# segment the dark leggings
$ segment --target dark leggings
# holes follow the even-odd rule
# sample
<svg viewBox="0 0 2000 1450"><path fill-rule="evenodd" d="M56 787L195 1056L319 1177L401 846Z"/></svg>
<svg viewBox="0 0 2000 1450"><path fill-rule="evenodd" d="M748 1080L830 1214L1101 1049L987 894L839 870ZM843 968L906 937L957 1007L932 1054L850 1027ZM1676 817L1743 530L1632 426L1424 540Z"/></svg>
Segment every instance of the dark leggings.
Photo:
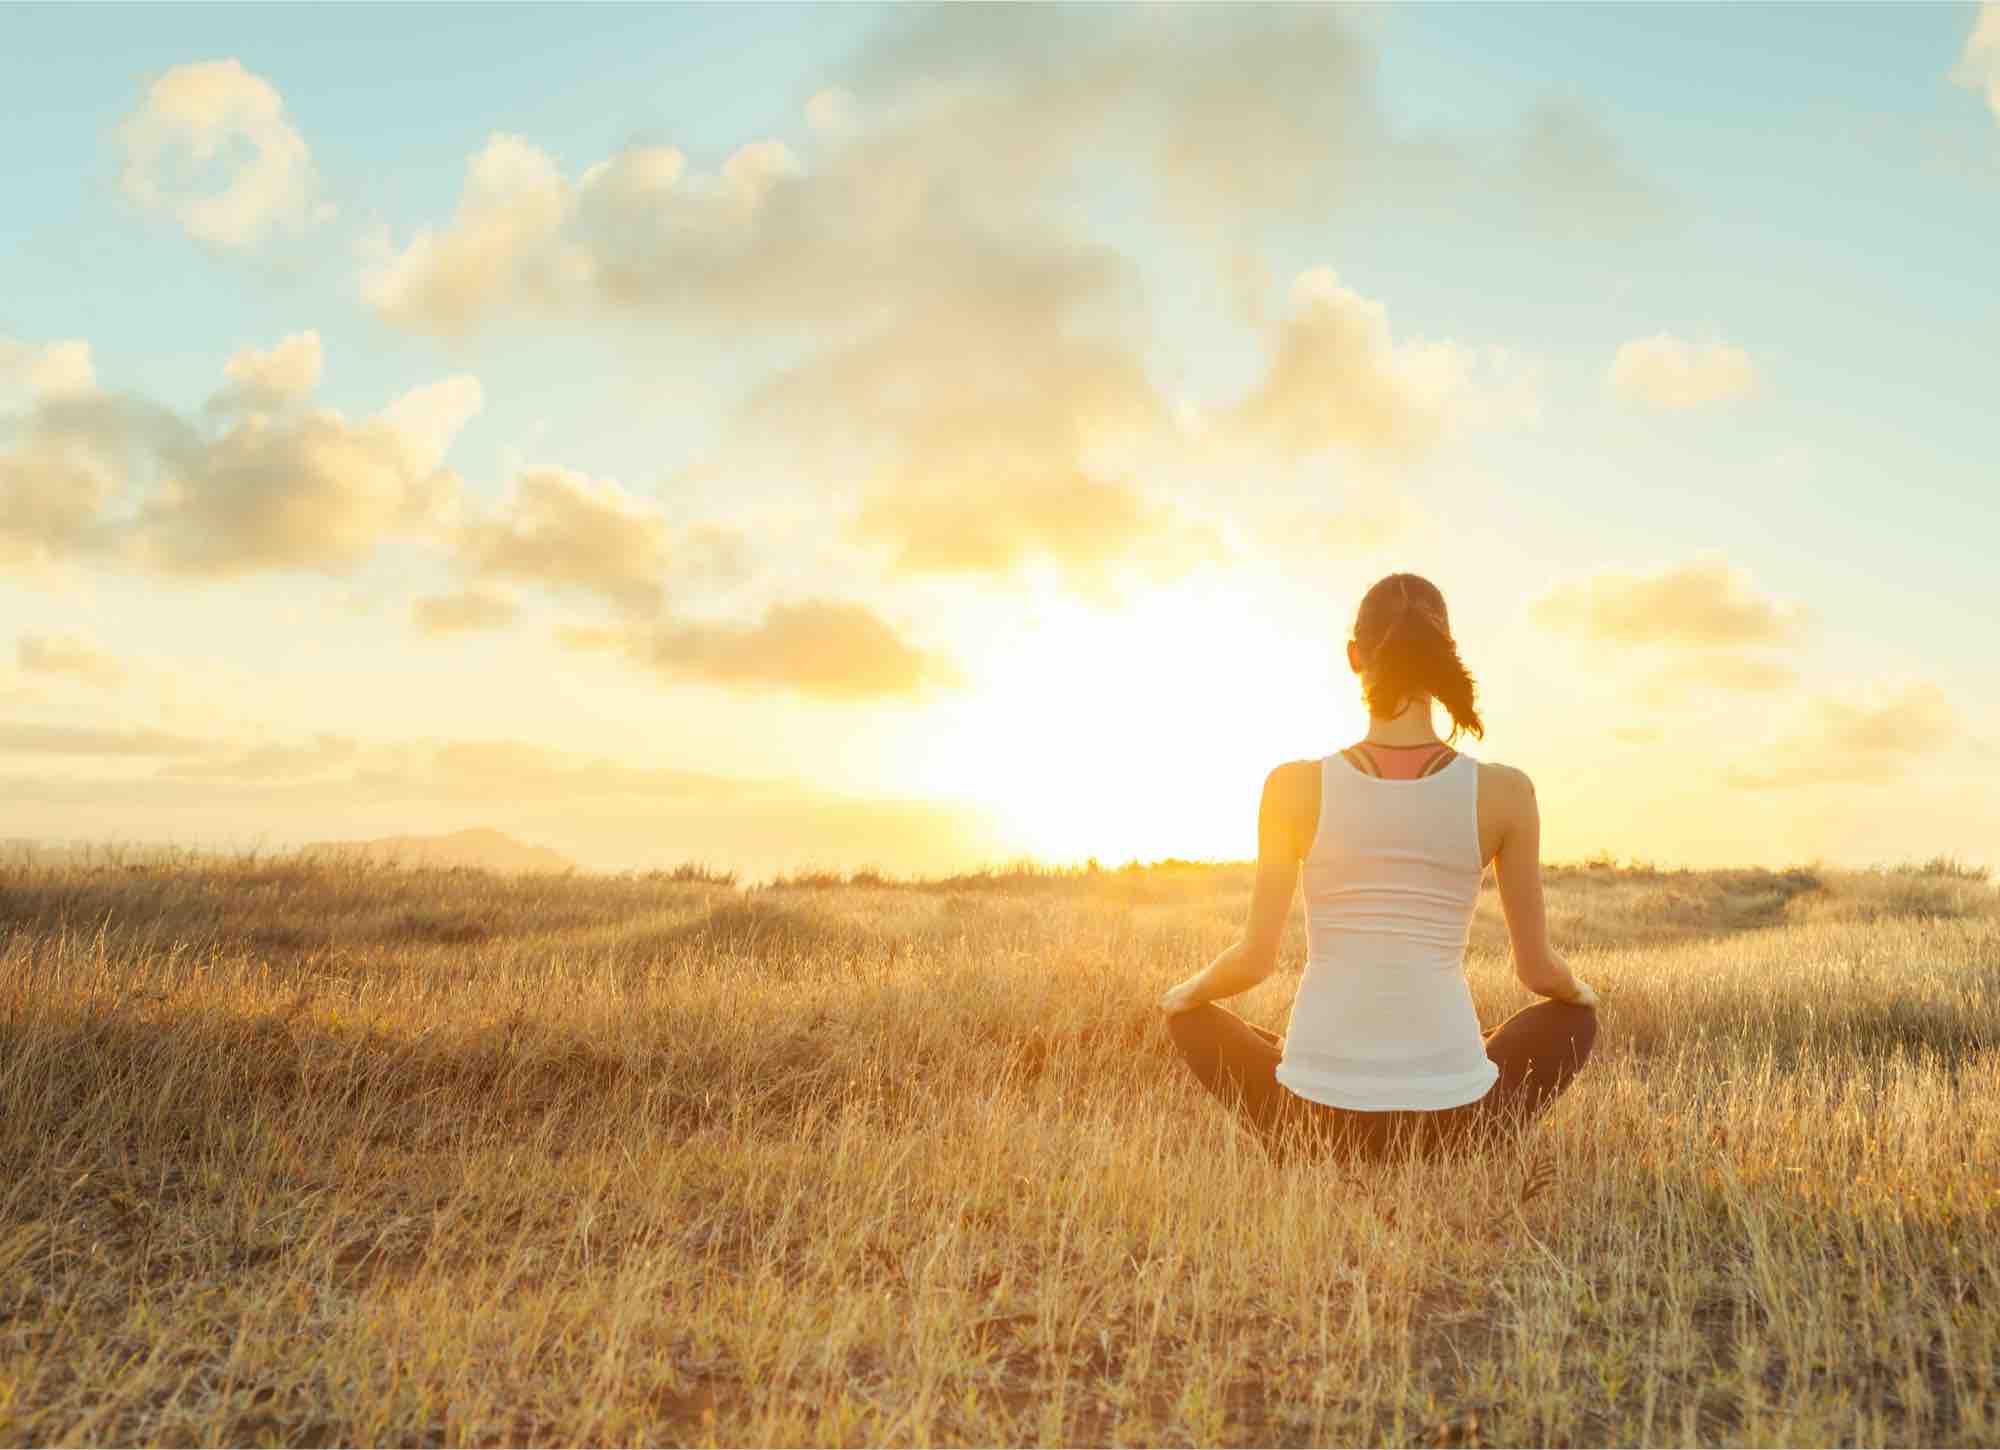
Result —
<svg viewBox="0 0 2000 1450"><path fill-rule="evenodd" d="M1596 1010L1546 999L1521 1010L1483 1034L1488 1058L1499 1067L1499 1077L1483 1098L1459 1107L1430 1111L1359 1111L1319 1104L1292 1093L1275 1079L1284 1040L1212 1002L1167 1019L1176 1048L1203 1086L1244 1115L1273 1153L1281 1158L1299 1151L1379 1158L1411 1149L1426 1154L1467 1145L1483 1135L1525 1127L1568 1087L1589 1056L1597 1035Z"/></svg>

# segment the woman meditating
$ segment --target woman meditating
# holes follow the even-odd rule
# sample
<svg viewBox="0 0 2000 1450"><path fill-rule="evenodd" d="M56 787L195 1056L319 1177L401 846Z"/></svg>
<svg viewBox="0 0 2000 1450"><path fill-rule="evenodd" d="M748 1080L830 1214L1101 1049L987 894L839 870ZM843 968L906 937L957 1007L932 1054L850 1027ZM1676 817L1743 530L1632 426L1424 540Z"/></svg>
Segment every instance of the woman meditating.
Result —
<svg viewBox="0 0 2000 1450"><path fill-rule="evenodd" d="M1321 760L1281 764L1266 779L1259 814L1259 854L1244 938L1161 999L1175 1045L1202 1084L1246 1117L1275 1153L1299 1148L1377 1156L1412 1148L1426 1153L1530 1120L1564 1090L1593 1050L1597 997L1549 943L1539 872L1539 816L1532 784L1520 770L1474 760L1438 738L1432 724L1432 701L1442 703L1459 733L1483 736L1471 678L1458 655L1441 592L1421 576L1396 573L1376 583L1362 599L1346 654L1369 706L1366 738ZM1484 869L1492 861L1520 982L1545 998L1482 1034L1464 971L1464 951ZM1308 959L1284 1039L1247 1023L1216 1002L1251 988L1272 973L1301 865L1308 927Z"/></svg>

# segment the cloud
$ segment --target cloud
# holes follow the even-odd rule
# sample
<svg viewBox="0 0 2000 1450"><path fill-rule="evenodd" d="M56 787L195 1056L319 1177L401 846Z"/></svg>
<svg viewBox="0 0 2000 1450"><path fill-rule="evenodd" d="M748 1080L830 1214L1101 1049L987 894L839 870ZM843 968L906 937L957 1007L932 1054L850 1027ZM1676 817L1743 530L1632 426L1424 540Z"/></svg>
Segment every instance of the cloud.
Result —
<svg viewBox="0 0 2000 1450"><path fill-rule="evenodd" d="M233 58L175 66L155 80L116 134L124 159L121 181L125 194L147 210L168 213L195 240L233 249L252 248L278 226L298 231L326 218L330 210L318 201L319 184L307 144L288 118L278 89Z"/></svg>
<svg viewBox="0 0 2000 1450"><path fill-rule="evenodd" d="M1641 572L1612 568L1557 584L1530 603L1531 618L1550 631L1600 643L1625 646L1664 645L1704 648L1726 646L1790 644L1798 639L1808 618L1802 606L1757 592L1746 574L1717 554L1704 554L1687 561Z"/></svg>
<svg viewBox="0 0 2000 1450"><path fill-rule="evenodd" d="M1626 342L1619 348L1609 371L1609 384L1624 399L1656 408L1678 410L1736 401L1752 395L1760 384L1757 370L1749 355L1740 348L1716 342L1694 344L1666 334Z"/></svg>
<svg viewBox="0 0 2000 1450"><path fill-rule="evenodd" d="M1751 761L1730 768L1725 774L1727 784L1750 789L1790 788L1817 785L1861 785L1885 783L1901 776L1913 762L1935 758L1943 747L1955 743L1960 729L1959 715L1939 685L1927 681L1877 682L1851 696L1823 693L1806 699L1792 722Z"/></svg>
<svg viewBox="0 0 2000 1450"><path fill-rule="evenodd" d="M1123 564L1172 572L1217 552L1213 535L1135 480L1129 450L1159 435L1166 411L1135 356L1117 342L1080 332L1064 320L1071 300L1026 283L1011 297L1002 289L933 318L917 316L862 341L821 354L763 386L750 404L751 427L783 431L822 478L858 480L860 497L852 532L863 543L886 547L893 569L907 574L1004 573L1033 562L1052 564L1080 582L1100 583L1106 568ZM967 348L968 326L980 342Z"/></svg>
<svg viewBox="0 0 2000 1450"><path fill-rule="evenodd" d="M674 552L671 527L657 507L633 497L612 480L596 480L562 468L538 468L517 476L508 501L495 514L466 526L457 542L460 563L474 578L532 583L596 594L624 610L640 614L659 610L666 596L665 580Z"/></svg>
<svg viewBox="0 0 2000 1450"><path fill-rule="evenodd" d="M364 271L363 294L385 317L412 330L452 336L505 316L631 316L788 332L887 316L979 292L987 276L1018 287L1025 271L1070 257L1095 267L1068 201L1110 171L1161 219L1243 237L1245 228L1288 223L1307 205L1322 213L1360 194L1425 192L1433 204L1462 210L1469 190L1503 178L1532 197L1523 214L1540 224L1552 195L1627 210L1644 187L1625 172L1600 122L1572 102L1532 110L1518 134L1473 144L1399 135L1377 99L1373 47L1334 11L1073 11L1012 14L979 6L899 15L806 110L819 144L803 159L773 139L750 141L707 172L670 144L634 145L570 178L550 153L520 135L494 134L469 160L456 214L398 244L387 238ZM1241 242L1216 252L1219 265L1241 268Z"/></svg>
<svg viewBox="0 0 2000 1450"><path fill-rule="evenodd" d="M521 138L497 133L470 162L457 214L448 228L421 230L404 250L385 256L364 281L364 295L384 316L405 326L448 334L460 333L490 311L558 292L565 254L553 248L574 205L573 193L553 159Z"/></svg>
<svg viewBox="0 0 2000 1450"><path fill-rule="evenodd" d="M356 760L360 749L352 739L324 733L307 744L276 743L240 748L213 742L191 759L174 760L161 768L162 778L250 784L303 780L323 776Z"/></svg>
<svg viewBox="0 0 2000 1450"><path fill-rule="evenodd" d="M289 407L279 413L250 410L251 405L295 404L316 379L321 358L318 338L308 332L265 352L240 353L229 362L223 407L190 419L139 397L65 387L38 397L0 443L0 562L85 558L133 562L165 573L213 578L283 570L343 571L365 560L387 536L436 530L460 491L459 480L441 465L457 433L482 404L478 380L461 375L409 391L372 417L352 421L334 409Z"/></svg>
<svg viewBox="0 0 2000 1450"><path fill-rule="evenodd" d="M1219 420L1224 428L1293 462L1335 448L1380 459L1407 460L1430 450L1451 427L1468 422L1533 421L1539 414L1539 374L1523 360L1496 348L1480 351L1449 342L1394 342L1384 306L1343 286L1330 268L1314 267L1293 282L1291 314L1277 325L1266 373L1254 391Z"/></svg>
<svg viewBox="0 0 2000 1450"><path fill-rule="evenodd" d="M133 491L133 472L145 469L162 452L179 446L189 434L183 423L166 411L132 400L92 392L42 397L28 412L12 422L11 436L0 448L0 564L50 562L108 550L115 543L110 508Z"/></svg>
<svg viewBox="0 0 2000 1450"><path fill-rule="evenodd" d="M1266 558L1280 558L1310 573L1323 568L1328 561L1369 556L1410 535L1421 515L1406 499L1378 491L1352 491L1341 506L1293 508L1269 514L1255 531L1255 548Z"/></svg>
<svg viewBox="0 0 2000 1450"><path fill-rule="evenodd" d="M1665 663L1637 683L1631 697L1641 705L1654 710L1672 710L1719 691L1731 694L1773 696L1788 694L1799 685L1799 670L1784 661L1761 654L1729 649L1693 647L1671 653Z"/></svg>
<svg viewBox="0 0 2000 1450"><path fill-rule="evenodd" d="M851 93L837 87L829 87L816 92L806 103L805 112L808 123L815 132L825 135L839 136L852 130L856 120L856 101Z"/></svg>
<svg viewBox="0 0 2000 1450"><path fill-rule="evenodd" d="M476 378L461 373L408 391L393 400L378 416L399 439L412 466L424 472L436 469L462 429L484 407L484 390Z"/></svg>
<svg viewBox="0 0 2000 1450"><path fill-rule="evenodd" d="M1673 221L1674 207L1668 195L1629 163L1599 115L1575 99L1548 98L1535 104L1522 118L1515 136L1510 174L1517 198L1533 226L1563 238L1626 241L1661 232Z"/></svg>
<svg viewBox="0 0 2000 1450"><path fill-rule="evenodd" d="M22 393L34 400L71 397L92 392L97 385L89 343L73 338L37 345L0 335L0 398L10 393Z"/></svg>
<svg viewBox="0 0 2000 1450"><path fill-rule="evenodd" d="M210 400L208 407L215 412L242 409L270 411L303 401L317 389L324 368L321 341L316 329L286 337L268 350L244 349L230 357L223 370L228 384Z"/></svg>
<svg viewBox="0 0 2000 1450"><path fill-rule="evenodd" d="M1649 698L1672 699L1691 689L1717 689L1741 693L1773 693L1788 690L1798 683L1798 671L1789 664L1763 656L1721 651L1701 651L1675 659L1651 679Z"/></svg>
<svg viewBox="0 0 2000 1450"><path fill-rule="evenodd" d="M840 702L916 696L962 684L958 669L944 658L919 649L865 606L831 599L776 604L754 623L672 620L655 625L608 629L569 629L562 637L574 649L609 649L670 679L710 684L735 691L788 690L805 696Z"/></svg>
<svg viewBox="0 0 2000 1450"><path fill-rule="evenodd" d="M412 622L418 635L433 638L452 634L500 629L513 622L519 612L517 603L507 595L475 588L442 595L417 598L412 605Z"/></svg>
<svg viewBox="0 0 2000 1450"><path fill-rule="evenodd" d="M435 530L459 491L458 480L439 467L452 438L481 402L477 380L459 377L411 390L372 418L352 422L331 409L282 420L253 415L162 460L161 481L134 522L133 545L145 561L166 572L217 578L269 571L341 572L364 562L386 536Z"/></svg>
<svg viewBox="0 0 2000 1450"><path fill-rule="evenodd" d="M765 372L734 421L728 446L809 481L816 499L850 500L853 535L907 574L994 574L1042 564L1093 590L1128 569L1158 577L1215 556L1215 535L1161 484L1186 449L1151 374L1161 361L1142 270L1126 249L1092 233L1080 196L1115 193L1156 223L1191 232L1245 292L1263 230L1371 193L1427 192L1436 207L1458 211L1468 189L1503 174L1526 187L1513 135L1466 147L1398 134L1374 96L1372 48L1333 12L1070 11L1024 14L968 7L898 15L806 110L813 137L804 155L760 139L709 165L661 143L633 146L576 172L522 136L494 135L470 158L454 214L383 244L364 272L363 294L384 318L409 330L452 338L501 320L656 329L692 348L722 348ZM1413 459L1453 425L1533 416L1539 401L1533 369L1489 349L1390 339L1378 306L1332 284L1277 328L1270 372L1242 405L1210 408L1224 436L1300 458L1331 447Z"/></svg>
<svg viewBox="0 0 2000 1450"><path fill-rule="evenodd" d="M878 31L840 79L847 92L866 100L864 121L914 136L933 158L976 156L983 174L1017 192L1088 172L1095 159L1115 156L1119 181L1173 224L1210 237L1339 208L1361 197L1406 201L1421 210L1456 212L1491 195L1503 200L1505 220L1539 231L1575 231L1587 219L1623 238L1666 219L1659 193L1628 164L1596 115L1576 101L1543 101L1503 134L1487 136L1408 132L1393 124L1380 98L1375 47L1361 28L1335 9L1174 7L1011 12L1005 7L958 6L915 11Z"/></svg>
<svg viewBox="0 0 2000 1450"><path fill-rule="evenodd" d="M214 742L147 728L117 729L0 721L0 753L23 753L57 755L122 757L174 756L198 754L215 748Z"/></svg>
<svg viewBox="0 0 2000 1450"><path fill-rule="evenodd" d="M1350 446L1369 453L1404 454L1428 448L1442 430L1443 418L1400 374L1384 307L1340 285L1330 268L1319 268L1300 275L1293 287L1294 311L1278 328L1267 372L1260 386L1234 411L1233 427L1290 458L1309 456L1334 446Z"/></svg>
<svg viewBox="0 0 2000 1450"><path fill-rule="evenodd" d="M457 212L444 227L420 229L401 250L386 244L363 274L363 297L387 319L414 331L457 337L499 314L549 312L644 304L680 312L730 304L703 292L727 283L735 301L748 301L747 289L780 282L787 262L809 260L791 238L758 233L781 225L765 220L766 205L784 182L799 180L803 168L783 143L765 139L737 148L714 175L689 176L683 152L664 145L636 145L592 166L573 182L550 154L518 135L496 134L469 160Z"/></svg>
<svg viewBox="0 0 2000 1450"><path fill-rule="evenodd" d="M23 635L17 641L17 664L23 671L68 676L102 688L116 687L126 678L127 670L122 661L100 649L92 640L80 635L43 636Z"/></svg>
<svg viewBox="0 0 2000 1450"><path fill-rule="evenodd" d="M1248 187L1289 203L1325 177L1325 157L1369 149L1346 120L1368 110L1362 48L1330 17L1199 25L1041 15L1034 21L970 12L893 25L857 68L853 85L816 96L807 110L823 146L808 166L774 140L753 141L704 174L672 146L637 146L569 181L549 155L518 136L496 136L471 160L456 216L377 259L363 289L383 315L411 329L452 334L507 312L645 308L670 316L795 328L904 312L910 304L979 290L982 260L1016 286L1023 266L1071 249L1072 232L1045 205L1047 191L1103 143L1149 137L1146 173L1186 190L1240 197ZM1281 70L1287 88L1274 100L1273 70Z"/></svg>
<svg viewBox="0 0 2000 1450"><path fill-rule="evenodd" d="M1982 92L1996 120L2000 122L2000 0L1984 0L1977 14L1963 54L1953 73L1954 79L1960 84Z"/></svg>
<svg viewBox="0 0 2000 1450"><path fill-rule="evenodd" d="M58 422L102 413L106 423L127 423L120 410L108 410L99 397L89 343L72 339L40 345L0 336L0 402L12 395L26 398L28 409L16 419L0 413L0 565L47 562L65 555L91 537L100 513L121 488L118 464ZM114 427L113 448L123 448L127 428Z"/></svg>
<svg viewBox="0 0 2000 1450"><path fill-rule="evenodd" d="M856 521L857 536L890 544L896 569L910 574L1000 573L1031 560L1046 560L1080 578L1096 578L1110 560L1160 564L1175 573L1187 564L1220 553L1220 539L1198 525L1185 522L1129 484L1058 472L976 473L952 488L953 475L928 475L922 487L880 490L866 501Z"/></svg>
<svg viewBox="0 0 2000 1450"><path fill-rule="evenodd" d="M704 794L724 786L723 779L695 772L632 765L602 758L583 757L525 742L497 740L491 741L444 741L402 749L395 769L375 773L383 780L400 776L446 790L480 794L500 790L560 798L564 795L633 792L664 796ZM754 791L757 787L745 781L739 786Z"/></svg>

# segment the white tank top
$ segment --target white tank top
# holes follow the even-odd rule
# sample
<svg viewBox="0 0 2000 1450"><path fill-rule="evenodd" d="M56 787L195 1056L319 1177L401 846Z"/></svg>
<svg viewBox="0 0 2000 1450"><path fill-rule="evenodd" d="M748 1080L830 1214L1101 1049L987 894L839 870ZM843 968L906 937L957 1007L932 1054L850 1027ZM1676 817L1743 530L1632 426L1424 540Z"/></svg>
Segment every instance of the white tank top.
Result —
<svg viewBox="0 0 2000 1450"><path fill-rule="evenodd" d="M1478 763L1463 753L1428 778L1393 780L1365 775L1336 753L1322 761L1320 819L1303 867L1309 948L1306 970L1295 999L1277 1079L1292 1092L1319 1103L1358 1110L1443 1109L1478 1100L1498 1077L1486 1054L1464 969L1464 953L1483 872L1477 821Z"/></svg>

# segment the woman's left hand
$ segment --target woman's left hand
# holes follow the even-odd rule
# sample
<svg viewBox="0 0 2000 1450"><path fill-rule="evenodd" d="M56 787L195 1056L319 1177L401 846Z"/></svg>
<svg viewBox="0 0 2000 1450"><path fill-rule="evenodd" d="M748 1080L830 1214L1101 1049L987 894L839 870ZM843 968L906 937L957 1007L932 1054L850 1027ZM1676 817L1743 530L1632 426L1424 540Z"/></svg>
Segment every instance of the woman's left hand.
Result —
<svg viewBox="0 0 2000 1450"><path fill-rule="evenodd" d="M1159 1008L1164 1015L1171 1017L1203 1005L1203 1001L1194 995L1194 989L1197 978L1191 978L1170 988L1159 1001Z"/></svg>

